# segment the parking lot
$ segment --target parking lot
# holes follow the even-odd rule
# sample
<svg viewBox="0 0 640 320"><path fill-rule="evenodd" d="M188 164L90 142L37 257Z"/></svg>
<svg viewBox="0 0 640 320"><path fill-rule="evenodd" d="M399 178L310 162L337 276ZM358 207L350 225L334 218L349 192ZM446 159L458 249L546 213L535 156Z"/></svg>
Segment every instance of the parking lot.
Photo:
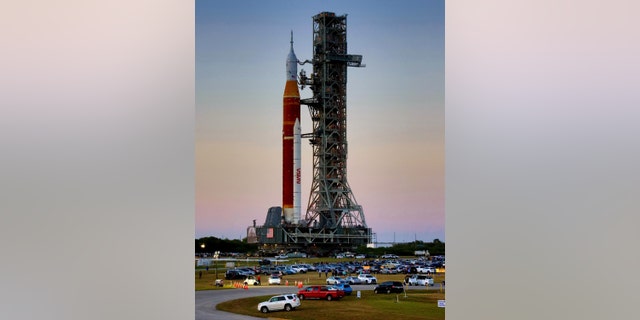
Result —
<svg viewBox="0 0 640 320"><path fill-rule="evenodd" d="M327 259L313 258L277 260L273 259L266 265L266 258L259 261L246 261L240 260L231 268L224 268L229 266L228 261L220 265L210 265L205 269L197 268L195 275L196 290L195 295L196 319L204 320L213 319L261 319L257 317L240 315L216 310L216 305L222 302L255 296L275 295L286 293L297 293L300 288L312 285L332 285L337 282L349 284L353 293L348 299L354 299L358 292L372 294L377 286L385 281L402 282L407 293L424 291L444 293L444 267L432 267L429 260L417 258L400 258L392 257L387 259ZM270 281L276 275L280 281ZM252 285L244 286L245 281ZM248 309L256 309L257 305ZM380 290L384 294L387 290Z"/></svg>

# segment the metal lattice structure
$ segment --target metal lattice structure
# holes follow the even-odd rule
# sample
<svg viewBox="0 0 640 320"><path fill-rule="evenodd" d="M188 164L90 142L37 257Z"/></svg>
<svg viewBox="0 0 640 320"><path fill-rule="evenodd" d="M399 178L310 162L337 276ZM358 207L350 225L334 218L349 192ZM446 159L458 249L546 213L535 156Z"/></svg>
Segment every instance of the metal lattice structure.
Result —
<svg viewBox="0 0 640 320"><path fill-rule="evenodd" d="M260 250L264 253L281 253L301 250L314 254L324 254L370 244L375 236L367 226L362 207L357 203L347 180L347 67L361 67L362 55L347 55L347 32L346 15L338 16L330 12L323 12L313 17L313 58L299 64L312 63L314 72L308 77L303 69L300 73L298 81L301 88L308 86L313 93L311 98L301 99L300 103L308 106L312 122L312 131L301 136L309 139L313 152L313 177L308 205L304 219L291 223L279 223L283 216L277 207L270 208L265 224L247 230L254 232L251 239L260 245Z"/></svg>
<svg viewBox="0 0 640 320"><path fill-rule="evenodd" d="M347 67L361 67L362 55L347 55L347 30L346 15L338 16L330 12L323 12L313 17L313 59L309 62L313 63L313 74L308 78L303 70L299 80L301 87L309 86L313 93L312 98L301 100L301 103L307 105L311 116L313 131L302 137L309 138L313 151L313 177L310 196L305 219L309 227L314 229L327 230L337 235L359 230L365 243L370 241L370 231L367 227L362 207L358 205L347 180Z"/></svg>

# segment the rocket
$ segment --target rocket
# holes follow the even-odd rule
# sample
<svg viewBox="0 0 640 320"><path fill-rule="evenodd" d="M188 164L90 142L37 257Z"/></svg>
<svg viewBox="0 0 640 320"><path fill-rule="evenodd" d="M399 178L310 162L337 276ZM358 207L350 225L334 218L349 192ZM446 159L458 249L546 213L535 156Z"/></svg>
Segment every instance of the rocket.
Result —
<svg viewBox="0 0 640 320"><path fill-rule="evenodd" d="M301 160L300 153L300 141L301 137L300 120L300 96L297 83L297 58L293 49L293 33L291 32L290 50L286 62L286 82L283 97L283 142L282 177L282 194L283 212L285 223L290 224L298 224L300 217L300 185L300 164Z"/></svg>

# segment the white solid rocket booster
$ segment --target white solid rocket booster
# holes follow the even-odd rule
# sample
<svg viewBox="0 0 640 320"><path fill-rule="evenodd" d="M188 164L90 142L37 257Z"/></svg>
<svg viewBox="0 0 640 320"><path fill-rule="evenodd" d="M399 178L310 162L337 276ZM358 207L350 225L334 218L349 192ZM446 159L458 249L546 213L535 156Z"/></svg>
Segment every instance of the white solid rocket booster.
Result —
<svg viewBox="0 0 640 320"><path fill-rule="evenodd" d="M296 118L294 126L294 154L293 165L294 179L293 184L294 188L293 203L294 208L293 219L293 224L298 224L300 220L301 212L301 132L300 119Z"/></svg>

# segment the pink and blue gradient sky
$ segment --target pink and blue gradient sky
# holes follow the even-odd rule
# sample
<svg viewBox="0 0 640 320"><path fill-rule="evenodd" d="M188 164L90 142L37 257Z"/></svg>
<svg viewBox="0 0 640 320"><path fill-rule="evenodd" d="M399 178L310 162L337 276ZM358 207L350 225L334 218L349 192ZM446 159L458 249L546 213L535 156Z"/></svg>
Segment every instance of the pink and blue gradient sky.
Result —
<svg viewBox="0 0 640 320"><path fill-rule="evenodd" d="M362 54L365 68L348 68L348 180L357 201L363 207L367 223L381 242L445 239L444 176L444 1L225 1L219 2L198 0L196 4L196 160L195 185L196 197L195 238L211 236L234 239L246 237L246 229L255 218L258 225L264 223L268 207L281 205L281 141L282 97L285 81L285 61L289 48L290 30L294 32L294 49L299 60L311 59L312 16L324 10L347 15L347 39L349 54ZM312 160L309 142L302 140L302 195L303 217L310 191ZM311 127L308 108L301 106L302 133L309 132ZM301 91L302 98L310 97L309 88ZM312 72L311 66L307 64L297 68Z"/></svg>

